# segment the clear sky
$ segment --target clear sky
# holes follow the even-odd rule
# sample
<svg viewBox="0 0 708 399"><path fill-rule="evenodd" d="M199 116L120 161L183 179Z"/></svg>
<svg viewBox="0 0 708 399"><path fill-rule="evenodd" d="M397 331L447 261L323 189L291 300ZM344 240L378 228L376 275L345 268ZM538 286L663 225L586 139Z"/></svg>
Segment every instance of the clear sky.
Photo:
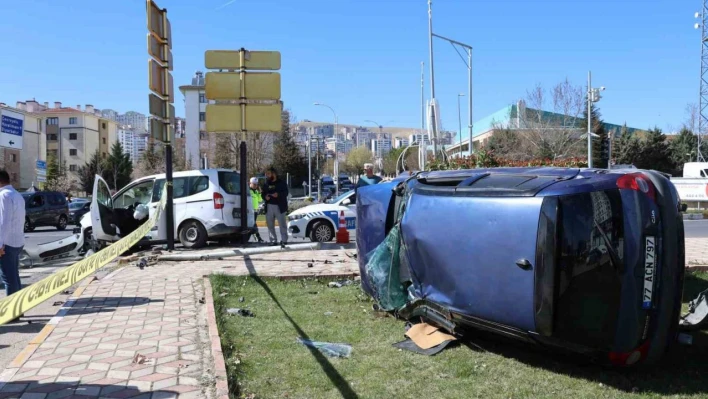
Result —
<svg viewBox="0 0 708 399"><path fill-rule="evenodd" d="M566 78L578 85L586 85L588 69L593 71L593 85L607 87L599 107L605 121L641 128L678 126L685 118L686 103L698 101L700 33L693 28L700 0L433 0L433 28L436 33L474 46L474 116L475 121L523 97L537 82L548 88ZM167 9L172 24L175 86L188 84L195 70L203 70L205 49L231 49L278 50L282 52L283 101L298 119L333 120L330 110L312 105L314 101L328 104L337 111L341 123L366 125L368 119L387 125L420 127L420 61L426 61L426 97L430 96L428 71L427 0L157 0L158 5ZM148 104L145 0L0 0L2 56L0 60L0 101L13 105L17 100L60 101L66 106L92 104L96 107L147 113ZM449 43L435 39L436 96L440 104L444 129L457 130L457 92L467 92L466 68ZM184 114L183 97L178 93L175 104L179 116ZM463 102L463 122L468 113Z"/></svg>

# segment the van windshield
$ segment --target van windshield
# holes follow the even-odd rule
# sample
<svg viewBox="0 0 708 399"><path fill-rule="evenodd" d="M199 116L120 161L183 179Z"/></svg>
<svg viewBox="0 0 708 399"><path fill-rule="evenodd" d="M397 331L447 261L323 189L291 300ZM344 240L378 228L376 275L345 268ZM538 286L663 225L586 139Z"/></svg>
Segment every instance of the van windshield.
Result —
<svg viewBox="0 0 708 399"><path fill-rule="evenodd" d="M621 297L621 279L623 268L624 237L621 196L619 190L607 190L559 197L559 213L560 230L558 258L557 295L553 335L568 341L587 344L598 349L611 349L615 336Z"/></svg>

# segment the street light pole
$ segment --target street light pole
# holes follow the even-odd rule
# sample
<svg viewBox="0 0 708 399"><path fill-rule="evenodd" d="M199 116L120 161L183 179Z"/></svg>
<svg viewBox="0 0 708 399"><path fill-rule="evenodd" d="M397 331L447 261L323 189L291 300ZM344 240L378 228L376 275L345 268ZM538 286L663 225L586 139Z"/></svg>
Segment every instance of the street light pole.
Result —
<svg viewBox="0 0 708 399"><path fill-rule="evenodd" d="M311 150L312 138L310 133L308 131L308 144L307 142L308 148L308 197L312 199L312 157Z"/></svg>
<svg viewBox="0 0 708 399"><path fill-rule="evenodd" d="M461 139L462 135L461 126L461 112L460 101L460 97L465 96L465 94L463 93L458 93L457 99L458 111L458 136L459 138L458 143L460 155L461 158L462 154L462 144Z"/></svg>
<svg viewBox="0 0 708 399"><path fill-rule="evenodd" d="M592 131L591 133L592 117L591 113L592 95L591 73L589 70L588 75L588 89L587 102L588 106L587 115L588 113L587 122L587 141L588 163L588 168L593 168L592 151Z"/></svg>
<svg viewBox="0 0 708 399"><path fill-rule="evenodd" d="M316 106L322 106L328 108L332 112L334 116L335 126L335 131L334 135L335 141L335 155L334 168L337 175L337 180L339 180L339 171L338 148L338 140L337 136L338 126L338 118L336 113L333 108L328 105L316 102L313 104ZM339 194L339 182L335 186L335 195L338 196Z"/></svg>

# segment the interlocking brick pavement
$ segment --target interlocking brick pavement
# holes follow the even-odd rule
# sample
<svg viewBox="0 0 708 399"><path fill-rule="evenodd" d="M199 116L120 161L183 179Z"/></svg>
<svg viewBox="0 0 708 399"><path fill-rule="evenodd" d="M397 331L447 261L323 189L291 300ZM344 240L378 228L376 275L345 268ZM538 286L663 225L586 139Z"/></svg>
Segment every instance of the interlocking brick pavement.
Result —
<svg viewBox="0 0 708 399"><path fill-rule="evenodd" d="M242 275L253 273L266 276L285 275L335 275L350 274L358 271L357 262L346 255L354 250L322 250L258 255L247 259L238 257L215 261L162 262L142 270L134 266L128 266L108 278L92 282L74 302L51 332L28 358L15 361L1 376L10 376L0 390L0 398L43 399L78 398L84 399L113 398L153 399L174 398L214 398L216 383L213 376L214 362L209 340L204 301L203 276L215 273Z"/></svg>

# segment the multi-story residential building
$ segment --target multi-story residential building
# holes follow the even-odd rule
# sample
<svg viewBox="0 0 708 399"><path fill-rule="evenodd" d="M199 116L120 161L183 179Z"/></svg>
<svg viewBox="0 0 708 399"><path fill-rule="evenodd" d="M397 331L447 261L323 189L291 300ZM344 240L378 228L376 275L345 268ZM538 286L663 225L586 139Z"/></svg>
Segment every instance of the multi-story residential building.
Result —
<svg viewBox="0 0 708 399"><path fill-rule="evenodd" d="M148 132L148 117L141 113L133 111L129 111L124 114L118 115L116 119L119 125L128 125L134 128L137 132L144 133Z"/></svg>
<svg viewBox="0 0 708 399"><path fill-rule="evenodd" d="M118 123L105 118L90 105L86 105L83 111L79 105L75 108L61 106L61 102L55 102L54 107L50 108L46 105L40 107L39 113L42 117L47 138L47 154L54 154L60 164L66 164L70 176L75 177L79 167L85 164L97 150L102 158L107 158L112 144L118 139Z"/></svg>
<svg viewBox="0 0 708 399"><path fill-rule="evenodd" d="M206 108L207 102L205 94L205 87L204 76L201 71L197 71L193 77L190 85L179 86L179 89L184 96L185 108L185 117L184 132L186 159L191 160L192 163L191 168L200 168L204 165L200 162L210 151L210 138L206 131Z"/></svg>
<svg viewBox="0 0 708 399"><path fill-rule="evenodd" d="M131 162L134 164L140 159L135 157L136 155L134 150L135 146L135 131L131 128L127 126L120 126L118 130L118 140L122 146L124 151L130 155Z"/></svg>
<svg viewBox="0 0 708 399"><path fill-rule="evenodd" d="M393 147L396 148L404 148L409 146L410 142L408 139L404 138L396 137L393 141Z"/></svg>
<svg viewBox="0 0 708 399"><path fill-rule="evenodd" d="M3 103L0 103L0 114L10 114L14 118L22 119L23 137L23 146L22 150L6 148L0 148L0 169L5 169L10 175L12 185L21 190L24 190L34 186L41 188L43 184L39 181L36 171L37 161L46 161L46 134L43 128L41 116L27 111L27 107L25 103L19 101L16 108L10 107Z"/></svg>
<svg viewBox="0 0 708 399"><path fill-rule="evenodd" d="M186 118L176 117L175 120L175 127L174 125L175 133L175 137L178 138L184 138L185 134L186 126Z"/></svg>
<svg viewBox="0 0 708 399"><path fill-rule="evenodd" d="M307 133L312 136L315 136L329 138L334 136L334 125L320 125L318 126L311 126L307 128Z"/></svg>
<svg viewBox="0 0 708 399"><path fill-rule="evenodd" d="M133 150L132 157L136 162L141 159L143 154L146 150L148 148L149 138L150 137L148 133L137 133L137 131L134 135L133 146Z"/></svg>
<svg viewBox="0 0 708 399"><path fill-rule="evenodd" d="M430 138L428 134L415 133L410 135L408 140L410 144L417 143L419 144L424 142L429 144L430 142Z"/></svg>
<svg viewBox="0 0 708 399"><path fill-rule="evenodd" d="M390 139L372 139L371 142L371 146L370 148L376 159L381 158L391 151L392 144Z"/></svg>
<svg viewBox="0 0 708 399"><path fill-rule="evenodd" d="M354 147L354 142L350 140L346 140L331 138L324 139L327 151L335 152L335 148L339 154L346 154L350 152Z"/></svg>
<svg viewBox="0 0 708 399"><path fill-rule="evenodd" d="M106 119L112 120L117 122L118 120L119 113L117 111L110 109L102 109L101 112L102 117Z"/></svg>

